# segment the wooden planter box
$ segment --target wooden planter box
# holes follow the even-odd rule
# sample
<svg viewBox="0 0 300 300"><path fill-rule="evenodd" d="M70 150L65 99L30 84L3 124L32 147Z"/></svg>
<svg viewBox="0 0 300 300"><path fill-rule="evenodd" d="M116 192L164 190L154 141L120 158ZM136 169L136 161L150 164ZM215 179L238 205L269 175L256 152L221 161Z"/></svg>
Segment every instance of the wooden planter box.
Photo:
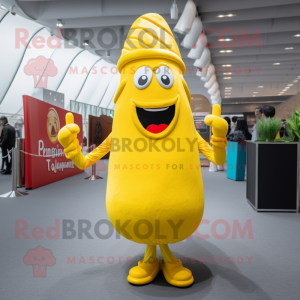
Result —
<svg viewBox="0 0 300 300"><path fill-rule="evenodd" d="M298 212L299 206L299 143L293 143L273 142L267 143L247 141L247 173L246 196L250 205L257 211Z"/></svg>

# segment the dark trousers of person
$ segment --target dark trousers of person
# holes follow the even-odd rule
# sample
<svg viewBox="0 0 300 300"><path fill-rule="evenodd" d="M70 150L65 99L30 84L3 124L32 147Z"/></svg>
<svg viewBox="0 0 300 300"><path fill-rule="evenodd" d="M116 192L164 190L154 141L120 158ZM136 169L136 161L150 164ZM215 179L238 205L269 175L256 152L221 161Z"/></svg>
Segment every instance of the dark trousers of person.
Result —
<svg viewBox="0 0 300 300"><path fill-rule="evenodd" d="M6 169L6 171L9 172L11 172L12 162L12 153L11 151L10 153L10 161L9 159L7 155L9 151L10 151L12 150L7 148L2 148L2 157L7 156L7 157L5 157L2 161L3 165L5 161Z"/></svg>
<svg viewBox="0 0 300 300"><path fill-rule="evenodd" d="M5 160L4 158L0 159L2 160L1 165L1 170L4 170L4 168L5 162L4 164ZM3 150L1 147L2 153L2 158L4 155L3 154Z"/></svg>

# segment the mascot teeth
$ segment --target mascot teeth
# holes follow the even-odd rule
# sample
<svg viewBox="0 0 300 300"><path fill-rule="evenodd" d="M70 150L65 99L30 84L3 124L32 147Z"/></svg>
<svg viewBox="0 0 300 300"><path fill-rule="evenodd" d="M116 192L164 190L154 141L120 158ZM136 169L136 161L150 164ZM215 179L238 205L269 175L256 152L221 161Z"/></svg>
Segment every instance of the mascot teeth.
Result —
<svg viewBox="0 0 300 300"><path fill-rule="evenodd" d="M167 107L163 108L153 108L151 109L147 108L149 109L144 108L144 110L151 112L153 112L164 111L168 109L170 107Z"/></svg>

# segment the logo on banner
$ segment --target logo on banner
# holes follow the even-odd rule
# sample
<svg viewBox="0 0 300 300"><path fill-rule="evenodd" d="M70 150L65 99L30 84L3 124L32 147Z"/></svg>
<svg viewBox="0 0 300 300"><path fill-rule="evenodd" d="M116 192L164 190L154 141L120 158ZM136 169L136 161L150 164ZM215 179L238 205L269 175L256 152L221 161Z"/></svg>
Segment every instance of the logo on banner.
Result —
<svg viewBox="0 0 300 300"><path fill-rule="evenodd" d="M58 139L58 135L60 128L60 122L58 114L56 110L52 107L48 110L47 119L47 131L49 139L53 144L57 143Z"/></svg>
<svg viewBox="0 0 300 300"><path fill-rule="evenodd" d="M33 267L33 277L46 277L46 272L47 266L53 266L56 262L56 260L52 253L52 251L41 246L39 246L34 249L32 249L28 250L27 254L25 255L23 260L26 265L32 265Z"/></svg>
<svg viewBox="0 0 300 300"><path fill-rule="evenodd" d="M34 87L37 88L47 88L48 76L53 77L57 75L57 69L54 65L54 63L52 59L48 59L43 56L39 56L35 59L30 59L27 64L24 68L24 71L26 75L31 76L32 74L34 81Z"/></svg>

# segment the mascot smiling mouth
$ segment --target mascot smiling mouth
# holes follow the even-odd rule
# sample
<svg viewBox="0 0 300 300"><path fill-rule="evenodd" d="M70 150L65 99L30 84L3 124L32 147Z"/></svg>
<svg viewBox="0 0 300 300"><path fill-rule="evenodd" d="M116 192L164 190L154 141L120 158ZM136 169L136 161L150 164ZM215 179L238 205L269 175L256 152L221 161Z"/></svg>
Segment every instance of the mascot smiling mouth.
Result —
<svg viewBox="0 0 300 300"><path fill-rule="evenodd" d="M175 114L175 104L172 105L167 107L159 108L144 108L136 107L136 110L138 118L143 127L148 131L155 134L159 133L163 131L169 126L173 119Z"/></svg>
<svg viewBox="0 0 300 300"><path fill-rule="evenodd" d="M179 113L180 101L179 95L172 99L161 101L150 101L152 102L137 101L131 98L131 114L135 125L138 130L145 136L151 139L159 139L163 138L171 133L175 126L177 122Z"/></svg>

